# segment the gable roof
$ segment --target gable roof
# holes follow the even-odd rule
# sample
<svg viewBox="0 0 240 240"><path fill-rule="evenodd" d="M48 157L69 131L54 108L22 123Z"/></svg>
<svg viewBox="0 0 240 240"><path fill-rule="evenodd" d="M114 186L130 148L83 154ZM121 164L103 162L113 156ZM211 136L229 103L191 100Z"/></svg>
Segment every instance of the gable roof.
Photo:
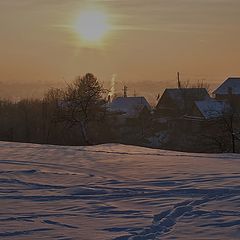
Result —
<svg viewBox="0 0 240 240"><path fill-rule="evenodd" d="M204 88L177 88L175 89L166 89L166 91L173 99L178 100L182 100L184 97L193 99L200 98L204 98L209 95L206 89Z"/></svg>
<svg viewBox="0 0 240 240"><path fill-rule="evenodd" d="M220 117L229 110L230 106L224 101L220 101L213 99L207 99L209 100L195 101L195 104L197 108L205 119L209 119L216 118Z"/></svg>
<svg viewBox="0 0 240 240"><path fill-rule="evenodd" d="M232 94L239 95L240 95L240 77L231 77L229 78L222 83L213 93L214 94L225 95L229 94L229 90L231 90Z"/></svg>
<svg viewBox="0 0 240 240"><path fill-rule="evenodd" d="M165 89L165 90L157 105L157 107L161 107L161 100L167 95L171 100L179 109L183 109L187 107L190 103L190 105L194 103L194 101L200 100L209 99L210 97L206 89L204 88L173 88L171 89Z"/></svg>
<svg viewBox="0 0 240 240"><path fill-rule="evenodd" d="M110 111L119 112L120 112L128 116L133 116L137 115L145 106L149 111L151 108L145 97L118 97L112 101L109 106L110 107Z"/></svg>

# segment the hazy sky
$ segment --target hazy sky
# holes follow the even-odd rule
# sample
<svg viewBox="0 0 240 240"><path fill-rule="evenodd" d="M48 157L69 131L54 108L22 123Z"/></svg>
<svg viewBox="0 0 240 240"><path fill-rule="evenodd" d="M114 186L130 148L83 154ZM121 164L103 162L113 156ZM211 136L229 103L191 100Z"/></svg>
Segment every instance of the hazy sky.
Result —
<svg viewBox="0 0 240 240"><path fill-rule="evenodd" d="M105 82L109 82L113 73L117 75L117 81L122 83L147 81L145 83L168 81L171 86L174 82L177 70L182 73L182 78L191 80L206 79L210 82L217 81L221 82L229 75L240 75L240 0L97 0L93 1L75 0L0 0L0 82L32 82L45 81L59 83L87 72L92 72ZM86 45L74 28L80 13L90 8L105 13L111 26L110 30L98 44Z"/></svg>

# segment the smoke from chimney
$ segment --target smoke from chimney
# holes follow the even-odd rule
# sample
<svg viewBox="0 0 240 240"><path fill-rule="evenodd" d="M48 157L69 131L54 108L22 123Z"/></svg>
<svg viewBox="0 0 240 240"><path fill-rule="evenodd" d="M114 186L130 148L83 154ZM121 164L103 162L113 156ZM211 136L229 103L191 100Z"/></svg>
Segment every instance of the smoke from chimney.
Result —
<svg viewBox="0 0 240 240"><path fill-rule="evenodd" d="M109 95L111 99L114 97L115 93L116 79L117 75L116 74L112 74L111 83L111 87Z"/></svg>

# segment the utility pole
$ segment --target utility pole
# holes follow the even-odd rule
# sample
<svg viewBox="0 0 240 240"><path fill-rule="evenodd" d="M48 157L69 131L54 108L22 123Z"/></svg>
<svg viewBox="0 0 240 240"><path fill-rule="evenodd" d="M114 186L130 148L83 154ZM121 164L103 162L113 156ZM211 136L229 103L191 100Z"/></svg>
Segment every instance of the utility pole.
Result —
<svg viewBox="0 0 240 240"><path fill-rule="evenodd" d="M127 86L124 86L123 90L124 94L124 97L127 98L127 88L128 90Z"/></svg>
<svg viewBox="0 0 240 240"><path fill-rule="evenodd" d="M178 88L181 89L180 75L179 71L178 73L177 71L177 78L178 84Z"/></svg>
<svg viewBox="0 0 240 240"><path fill-rule="evenodd" d="M134 88L134 97L136 97L137 96L136 91Z"/></svg>

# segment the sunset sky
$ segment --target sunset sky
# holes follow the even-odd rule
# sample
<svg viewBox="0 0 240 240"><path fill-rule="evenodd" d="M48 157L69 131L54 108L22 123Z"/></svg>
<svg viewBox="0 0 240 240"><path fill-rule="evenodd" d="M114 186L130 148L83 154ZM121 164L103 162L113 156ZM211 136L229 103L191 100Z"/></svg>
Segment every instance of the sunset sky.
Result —
<svg viewBox="0 0 240 240"><path fill-rule="evenodd" d="M166 81L172 86L175 82L177 70L182 73L182 78L194 81L200 79L205 79L209 82L220 82L230 75L240 75L240 0L97 0L93 1L89 0L0 0L0 83L36 83L40 81L48 82L57 85L70 80L76 76L89 72L93 73L106 83L110 82L112 75L116 73L116 80L120 84L134 82L143 82L148 83ZM95 30L99 33L87 32L95 24L94 19L99 23ZM90 17L95 18L90 22L86 22Z"/></svg>

